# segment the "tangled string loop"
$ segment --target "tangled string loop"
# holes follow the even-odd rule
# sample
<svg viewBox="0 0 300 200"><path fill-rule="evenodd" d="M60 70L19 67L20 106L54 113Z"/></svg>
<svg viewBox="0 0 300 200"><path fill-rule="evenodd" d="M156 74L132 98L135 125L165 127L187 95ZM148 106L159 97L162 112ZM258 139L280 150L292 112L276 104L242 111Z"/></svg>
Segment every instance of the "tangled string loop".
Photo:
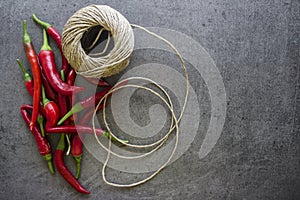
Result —
<svg viewBox="0 0 300 200"><path fill-rule="evenodd" d="M105 5L90 5L79 10L70 17L64 27L62 37L62 46L63 52L70 64L76 71L77 73L87 77L92 77L96 78L107 77L118 73L128 66L130 57L134 47L134 35L130 24L122 14L110 7ZM85 32L96 26L101 26L112 35L114 42L114 47L108 54L96 57L92 57L86 54L81 44L81 40Z"/></svg>

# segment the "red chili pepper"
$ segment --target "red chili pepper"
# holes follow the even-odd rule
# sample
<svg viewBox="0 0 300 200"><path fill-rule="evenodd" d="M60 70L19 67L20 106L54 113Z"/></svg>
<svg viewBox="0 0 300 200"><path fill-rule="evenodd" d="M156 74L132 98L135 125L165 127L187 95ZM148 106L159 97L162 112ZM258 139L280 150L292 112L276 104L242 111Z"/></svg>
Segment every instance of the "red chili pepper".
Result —
<svg viewBox="0 0 300 200"><path fill-rule="evenodd" d="M50 24L43 21L37 18L35 14L32 14L32 16L34 20L35 21L45 29L46 29L47 33L52 37L58 46L60 50L61 54L62 65L61 68L63 71L65 76L66 76L69 70L69 64L63 53L62 49L62 45L60 33Z"/></svg>
<svg viewBox="0 0 300 200"><path fill-rule="evenodd" d="M31 67L33 75L34 83L33 103L33 109L31 121L30 125L30 129L31 131L36 122L38 115L40 98L41 92L41 74L37 57L37 55L32 44L32 42L27 30L26 21L25 19L23 22L23 44L25 52L26 55Z"/></svg>
<svg viewBox="0 0 300 200"><path fill-rule="evenodd" d="M48 127L52 127L56 126L56 124L60 116L60 112L58 107L56 103L48 100L45 94L44 87L42 87L42 95L43 103L46 115L46 120L47 118L46 124L46 128Z"/></svg>
<svg viewBox="0 0 300 200"><path fill-rule="evenodd" d="M79 192L82 193L86 194L90 194L91 193L84 188L81 185L77 180L71 173L67 168L65 165L64 160L65 141L65 134L62 134L59 141L54 154L54 163L56 167L59 172L70 185Z"/></svg>
<svg viewBox="0 0 300 200"><path fill-rule="evenodd" d="M30 75L26 71L21 62L18 58L17 61L24 74L24 83L27 90L29 94L33 97L34 85L34 84ZM43 105L41 101L39 101L39 111L44 117L45 115L45 111L43 107Z"/></svg>
<svg viewBox="0 0 300 200"><path fill-rule="evenodd" d="M47 96L50 100L55 101L57 100L57 95L56 93L51 86L46 78L43 73L41 73L42 83L43 85Z"/></svg>
<svg viewBox="0 0 300 200"><path fill-rule="evenodd" d="M51 85L54 90L63 95L72 95L73 93L77 93L83 90L85 88L75 86L71 86L62 81L56 67L54 56L54 54L51 48L48 44L47 34L46 34L45 30L43 30L44 42L39 54L39 57L40 63L42 67L42 71Z"/></svg>
<svg viewBox="0 0 300 200"><path fill-rule="evenodd" d="M77 180L78 179L80 175L81 167L82 151L82 142L77 132L72 139L71 152L72 155L76 163L76 172L75 176Z"/></svg>
<svg viewBox="0 0 300 200"><path fill-rule="evenodd" d="M66 82L70 85L74 85L75 80L76 76L77 75L75 70L73 68L71 69L70 70L68 74Z"/></svg>
<svg viewBox="0 0 300 200"><path fill-rule="evenodd" d="M50 127L46 127L46 131L48 134L63 133L79 133L94 134L93 128L88 126L76 125L61 125L63 126ZM100 128L96 128L96 133L99 137L100 136L105 132L104 130Z"/></svg>
<svg viewBox="0 0 300 200"><path fill-rule="evenodd" d="M62 118L60 120L58 123L58 125L60 125L67 119L72 115L75 113L77 113L83 110L96 104L98 104L101 99L111 88L112 87L109 87L104 90L99 92L80 102L76 103L66 115Z"/></svg>
<svg viewBox="0 0 300 200"><path fill-rule="evenodd" d="M51 160L52 160L51 148L49 143L46 138L44 138L41 134L40 130L37 125L34 125L31 131L35 139L40 153L43 158L48 162L48 166L51 173L54 174L54 170L53 165ZM33 107L28 105L24 105L20 107L20 110L23 118L28 127L30 126L30 115L28 112L28 110L32 110L33 108Z"/></svg>

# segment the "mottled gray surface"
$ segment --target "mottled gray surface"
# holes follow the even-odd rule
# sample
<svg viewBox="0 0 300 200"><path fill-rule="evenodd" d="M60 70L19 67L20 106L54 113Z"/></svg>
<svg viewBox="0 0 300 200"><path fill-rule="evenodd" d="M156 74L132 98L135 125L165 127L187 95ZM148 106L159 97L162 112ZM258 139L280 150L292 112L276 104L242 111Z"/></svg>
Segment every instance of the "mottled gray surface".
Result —
<svg viewBox="0 0 300 200"><path fill-rule="evenodd" d="M300 158L299 113L300 109L299 88L299 0L265 1L220 0L216 1L125 1L25 1L17 0L15 1L2 1L0 5L1 28L0 33L1 55L1 89L0 178L1 184L0 199L136 199L300 199ZM99 174L101 164L87 152L84 156L81 183L92 192L91 196L84 196L77 193L57 174L53 176L49 174L46 166L37 151L35 143L19 113L19 105L30 102L30 98L23 86L22 75L15 61L18 56L26 64L21 38L21 21L27 18L29 31L34 40L37 51L41 45L41 29L34 24L30 17L32 12L53 24L61 31L65 22L76 10L91 3L106 4L120 11L130 22L146 26L157 26L176 30L185 33L201 44L210 53L222 75L227 95L227 116L221 137L212 152L202 160L197 156L203 137L200 125L198 135L189 150L179 159L146 184L134 188L120 189L105 185ZM191 73L191 86L204 85L196 73ZM73 166L72 158L66 158L68 165ZM109 175L119 176L119 172L111 171ZM143 124L149 120L145 116L139 124ZM204 102L209 100L198 93ZM136 54L143 58L143 52ZM144 59L152 60L146 54ZM194 70L189 67L189 73ZM208 117L203 117L204 123ZM50 45L55 46L52 40Z"/></svg>

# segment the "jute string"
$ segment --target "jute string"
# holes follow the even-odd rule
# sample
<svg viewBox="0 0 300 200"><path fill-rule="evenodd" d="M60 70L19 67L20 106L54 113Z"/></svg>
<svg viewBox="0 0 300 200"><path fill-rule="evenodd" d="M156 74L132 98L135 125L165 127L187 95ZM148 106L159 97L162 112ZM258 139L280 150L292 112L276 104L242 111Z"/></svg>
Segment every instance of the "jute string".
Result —
<svg viewBox="0 0 300 200"><path fill-rule="evenodd" d="M120 81L103 97L97 105L93 114L92 121L92 125L94 132L94 137L99 145L108 152L102 168L102 177L105 183L112 186L121 187L130 187L139 185L151 179L167 166L175 154L178 145L179 123L183 115L187 102L189 87L188 76L184 60L176 48L169 41L153 32L141 26L132 24L130 25L122 15L108 6L92 5L77 11L69 20L64 28L63 37L63 50L68 60L78 73L88 77L103 77L112 75L121 71L128 65L130 55L133 50L133 34L132 27L140 29L160 40L170 47L178 57L181 63L186 81L186 85L185 96L181 111L178 117L175 114L172 101L169 94L157 83L149 78L141 77L131 77ZM114 134L107 123L106 114L106 105L108 96L113 93L125 88L136 88L145 90L159 97L169 110L171 115L171 124L167 133L161 138L153 143L141 145L126 143ZM175 143L169 157L159 168L146 178L129 184L114 183L106 179L105 171L110 158L111 154L117 157L125 159L136 159L145 157L157 151L161 146L165 144L169 137L175 131ZM110 56L96 57L87 56L81 46L80 40L83 34L82 29L86 31L91 27L99 25L111 32L115 45L112 51L108 55ZM102 102L104 103L103 112L103 120L106 128L110 135L108 147L104 146L100 141L96 133L96 129L95 120L97 111ZM124 145L138 149L143 149L153 147L151 151L135 156L125 156L117 154L111 150L111 141L112 137ZM133 80L141 80L146 81L155 86L163 93L164 97L156 91L148 87L129 83ZM102 55L107 49L107 44L103 51L97 55ZM98 40L100 35L103 30L100 30L96 40ZM94 41L90 47L93 48L97 41ZM72 65L73 61L77 61L76 66Z"/></svg>

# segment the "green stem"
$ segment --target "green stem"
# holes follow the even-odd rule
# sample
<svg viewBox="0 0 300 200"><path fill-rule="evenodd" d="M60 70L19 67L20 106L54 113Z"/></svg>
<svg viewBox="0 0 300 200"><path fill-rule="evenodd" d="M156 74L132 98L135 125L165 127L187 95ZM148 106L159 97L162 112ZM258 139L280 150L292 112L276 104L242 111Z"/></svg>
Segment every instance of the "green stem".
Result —
<svg viewBox="0 0 300 200"><path fill-rule="evenodd" d="M18 59L16 60L24 75L24 81L27 82L32 80L31 75L30 77L29 72L28 74L21 62L20 59Z"/></svg>
<svg viewBox="0 0 300 200"><path fill-rule="evenodd" d="M61 69L60 74L62 81L65 81L65 77L63 69L62 71Z"/></svg>
<svg viewBox="0 0 300 200"><path fill-rule="evenodd" d="M108 131L104 131L103 134L103 136L107 138L108 139L110 139L110 133ZM112 141L119 142L116 138L112 136ZM126 140L120 140L124 143L128 143L130 141Z"/></svg>
<svg viewBox="0 0 300 200"><path fill-rule="evenodd" d="M71 144L69 135L66 135L67 142L68 146L66 154L68 156L70 153L71 148Z"/></svg>
<svg viewBox="0 0 300 200"><path fill-rule="evenodd" d="M82 105L80 103L76 103L69 111L69 112L65 114L66 115L62 117L57 124L57 125L61 125L64 121L74 114L79 112L83 110L84 109Z"/></svg>
<svg viewBox="0 0 300 200"><path fill-rule="evenodd" d="M40 50L41 51L45 50L48 51L52 51L51 47L49 46L48 41L47 34L45 29L43 29L43 44Z"/></svg>
<svg viewBox="0 0 300 200"><path fill-rule="evenodd" d="M51 102L49 101L51 100L47 99L45 92L45 90L43 86L42 87L42 100L44 107L48 104L47 103Z"/></svg>
<svg viewBox="0 0 300 200"><path fill-rule="evenodd" d="M31 39L28 33L26 20L23 20L23 43L31 43Z"/></svg>
<svg viewBox="0 0 300 200"><path fill-rule="evenodd" d="M41 20L37 18L35 14L32 14L32 16L35 22L36 22L40 25L45 29L47 30L50 26L51 28L51 24L48 23Z"/></svg>
<svg viewBox="0 0 300 200"><path fill-rule="evenodd" d="M74 156L74 157L76 164L76 172L75 177L77 180L80 176L81 168L81 163L82 155L78 155L80 156Z"/></svg>
<svg viewBox="0 0 300 200"><path fill-rule="evenodd" d="M37 121L39 124L40 129L41 131L42 137L45 137L44 128L44 120L43 116L39 115L37 119Z"/></svg>
<svg viewBox="0 0 300 200"><path fill-rule="evenodd" d="M64 150L65 148L65 134L61 134L59 141L57 145L56 150Z"/></svg>
<svg viewBox="0 0 300 200"><path fill-rule="evenodd" d="M52 161L52 155L50 154L48 154L42 157L47 161L49 170L50 170L51 174L54 174L55 173Z"/></svg>

